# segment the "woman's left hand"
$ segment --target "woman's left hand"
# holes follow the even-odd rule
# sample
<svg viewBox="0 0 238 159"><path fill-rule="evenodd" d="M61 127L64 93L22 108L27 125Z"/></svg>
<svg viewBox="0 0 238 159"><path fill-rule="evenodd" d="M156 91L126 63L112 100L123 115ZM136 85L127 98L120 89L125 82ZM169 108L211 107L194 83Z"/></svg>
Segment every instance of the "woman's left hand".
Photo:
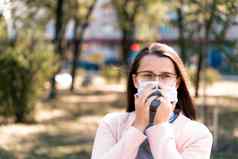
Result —
<svg viewBox="0 0 238 159"><path fill-rule="evenodd" d="M154 123L156 124L160 124L164 122L167 122L169 120L170 116L170 115L173 111L175 106L172 105L166 98L162 96L163 97L158 97L158 99L159 99L161 103L159 107L157 109L156 114L154 118Z"/></svg>

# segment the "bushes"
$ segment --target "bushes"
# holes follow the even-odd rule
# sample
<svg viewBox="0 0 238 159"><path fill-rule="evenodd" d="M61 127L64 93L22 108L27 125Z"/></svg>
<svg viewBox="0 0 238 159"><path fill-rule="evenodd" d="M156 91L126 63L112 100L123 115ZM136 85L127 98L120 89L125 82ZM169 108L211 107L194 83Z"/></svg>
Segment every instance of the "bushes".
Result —
<svg viewBox="0 0 238 159"><path fill-rule="evenodd" d="M3 159L16 159L16 158L13 154L13 153L6 150L0 147L0 158Z"/></svg>
<svg viewBox="0 0 238 159"><path fill-rule="evenodd" d="M31 113L34 108L35 103L38 96L42 93L42 89L45 82L52 74L56 67L53 63L55 62L54 54L51 50L46 47L44 49L43 45L38 45L38 47L30 48L26 45L22 44L20 46L13 48L9 49L5 52L0 55L0 113L7 117L14 116L16 122L24 122L29 118Z"/></svg>
<svg viewBox="0 0 238 159"><path fill-rule="evenodd" d="M204 82L205 79L208 84L212 84L217 81L221 79L221 77L220 73L216 70L212 68L206 68L208 69L204 70L201 72L202 76L205 76L201 78L201 82ZM189 76L192 83L194 84L196 79L196 70L191 68L189 70Z"/></svg>
<svg viewBox="0 0 238 159"><path fill-rule="evenodd" d="M122 70L115 66L104 66L102 69L102 73L103 77L106 77L104 78L108 81L107 82L111 83L116 82L120 82L121 78L123 75L123 74Z"/></svg>

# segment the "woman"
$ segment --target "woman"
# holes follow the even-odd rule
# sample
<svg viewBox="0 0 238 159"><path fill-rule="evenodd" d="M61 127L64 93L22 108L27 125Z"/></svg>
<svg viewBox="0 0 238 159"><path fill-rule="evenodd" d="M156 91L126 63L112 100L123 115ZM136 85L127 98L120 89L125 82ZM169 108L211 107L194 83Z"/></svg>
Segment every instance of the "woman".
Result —
<svg viewBox="0 0 238 159"><path fill-rule="evenodd" d="M209 159L212 145L212 136L209 130L202 124L195 121L195 110L188 88L188 83L185 68L178 54L171 48L165 44L153 43L140 51L131 66L128 77L127 90L128 103L127 112L123 113L110 113L103 118L97 130L92 153L91 159L178 159ZM153 112L152 104L155 100L159 101L159 106L155 107ZM159 90L160 95L152 95L155 90Z"/></svg>

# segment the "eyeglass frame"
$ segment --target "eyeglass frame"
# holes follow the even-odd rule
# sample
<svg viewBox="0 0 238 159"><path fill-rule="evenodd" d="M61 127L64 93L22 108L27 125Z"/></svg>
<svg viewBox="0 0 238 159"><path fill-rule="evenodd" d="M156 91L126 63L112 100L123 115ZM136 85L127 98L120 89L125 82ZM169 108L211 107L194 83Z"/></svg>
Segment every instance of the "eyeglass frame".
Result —
<svg viewBox="0 0 238 159"><path fill-rule="evenodd" d="M137 76L139 75L137 74L144 73L150 73L153 77L153 79L149 81L155 81L159 80L160 81L165 83L167 82L164 82L162 78L161 79L161 75L165 74L170 75L172 75L171 78L175 77L174 78L176 83L176 80L180 77L176 74L168 72L164 72L159 74L155 74L154 72L148 70L144 70L142 71L138 71L135 73L133 74ZM157 78L158 76L158 79Z"/></svg>

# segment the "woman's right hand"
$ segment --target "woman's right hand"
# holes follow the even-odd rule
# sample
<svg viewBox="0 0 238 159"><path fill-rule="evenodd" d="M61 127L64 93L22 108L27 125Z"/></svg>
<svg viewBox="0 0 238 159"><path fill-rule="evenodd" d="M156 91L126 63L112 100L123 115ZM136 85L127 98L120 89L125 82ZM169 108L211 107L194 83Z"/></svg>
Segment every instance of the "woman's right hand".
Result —
<svg viewBox="0 0 238 159"><path fill-rule="evenodd" d="M148 98L151 94L153 91L153 85L149 85L144 89L140 95L135 95L135 113L136 115L135 120L133 124L133 126L137 128L138 129L143 132L146 127L149 123L149 117L150 105L153 100L157 98L156 96L152 96L149 98Z"/></svg>

